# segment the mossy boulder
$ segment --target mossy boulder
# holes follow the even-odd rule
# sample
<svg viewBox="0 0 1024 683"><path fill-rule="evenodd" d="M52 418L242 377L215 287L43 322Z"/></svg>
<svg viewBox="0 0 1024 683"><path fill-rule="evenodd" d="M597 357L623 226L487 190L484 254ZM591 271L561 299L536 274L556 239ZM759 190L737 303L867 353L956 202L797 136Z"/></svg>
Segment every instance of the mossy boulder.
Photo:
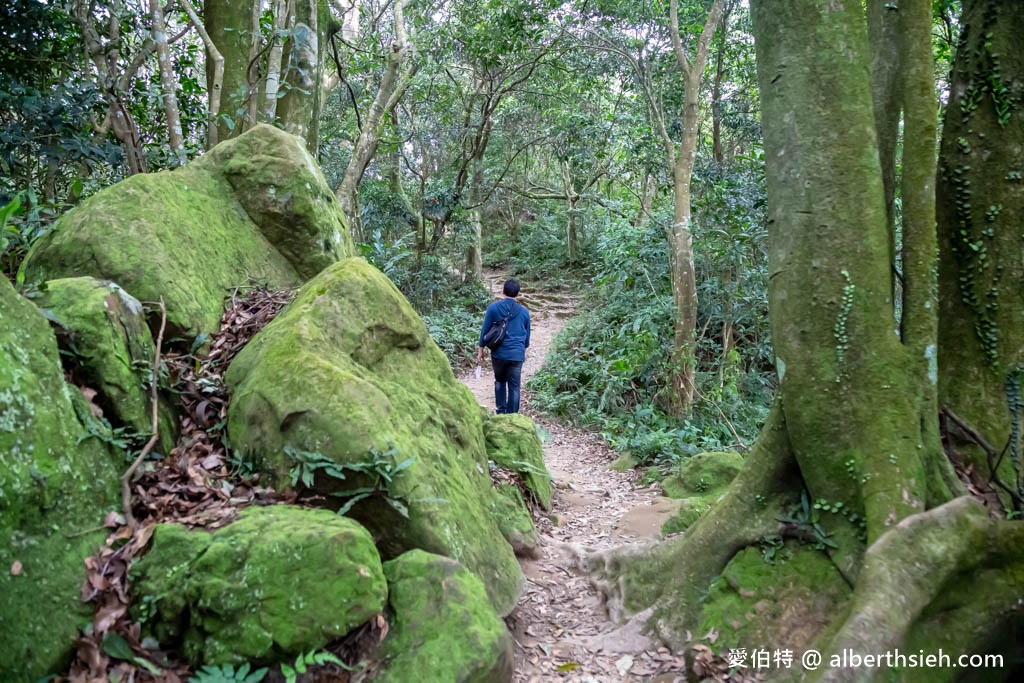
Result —
<svg viewBox="0 0 1024 683"><path fill-rule="evenodd" d="M497 616L488 602L487 595L479 578L453 560L414 549L385 564L384 569L388 581L391 616L390 630L380 649L384 669L374 680L401 683L412 681L442 681L454 683L496 683L513 680L512 638L503 621Z"/></svg>
<svg viewBox="0 0 1024 683"><path fill-rule="evenodd" d="M58 340L65 354L65 365L73 366L75 374L85 385L98 392L93 402L99 406L112 424L125 427L139 434L148 435L152 429L149 383L155 346L140 302L114 283L87 277L58 279L47 282L42 296L34 301L62 328ZM161 408L160 430L162 451L166 454L171 448L176 427L172 410L168 404Z"/></svg>
<svg viewBox="0 0 1024 683"><path fill-rule="evenodd" d="M680 499L724 492L743 465L744 459L739 453L728 451L722 452L705 452L682 460L676 472L662 482L662 486L667 496Z"/></svg>
<svg viewBox="0 0 1024 683"><path fill-rule="evenodd" d="M678 512L662 526L662 533L666 534L683 531L688 528L707 512L724 492L743 466L744 459L739 453L728 451L722 452L706 452L683 460L673 474L662 481L662 488L668 497L682 499Z"/></svg>
<svg viewBox="0 0 1024 683"><path fill-rule="evenodd" d="M144 621L164 646L177 646L191 664L290 661L299 653L320 648L382 612L388 594L379 556L369 533L354 521L327 511L286 506L247 508L237 521L213 533L173 524L160 524L154 532L152 549L133 567L133 616Z"/></svg>
<svg viewBox="0 0 1024 683"><path fill-rule="evenodd" d="M356 504L348 514L369 527L385 560L417 547L454 558L482 578L495 608L504 615L514 606L524 581L515 556L489 512L492 492L479 409L470 391L455 378L445 356L431 340L422 321L388 278L361 259L347 259L333 265L302 287L296 298L237 355L225 377L232 394L228 426L231 445L278 486L290 486L293 472L316 470L311 488L338 506L342 502L331 495L375 485L379 492ZM344 480L314 463L325 460L339 465ZM399 513L387 500L407 508L407 517ZM408 465L392 475L386 473L402 462Z"/></svg>
<svg viewBox="0 0 1024 683"><path fill-rule="evenodd" d="M53 231L37 242L25 261L22 271L28 282L86 275L115 282L144 302L164 299L172 334L190 336L217 331L225 298L233 288L254 279L279 288L298 285L341 257L352 256L351 242L338 202L300 139L265 124L223 143L204 156L177 170L135 175L88 198L58 221Z"/></svg>
<svg viewBox="0 0 1024 683"><path fill-rule="evenodd" d="M491 513L503 535L511 545L516 555L522 557L537 557L539 549L539 535L519 489L511 484L500 483L495 487L491 505Z"/></svg>
<svg viewBox="0 0 1024 683"><path fill-rule="evenodd" d="M769 559L756 547L747 547L735 555L718 578L713 581L704 600L698 632L703 634L713 630L717 632L716 648L755 647L768 650L787 649L800 653L811 645L812 641L850 597L852 590L824 552L790 541L780 547L775 547Z"/></svg>
<svg viewBox="0 0 1024 683"><path fill-rule="evenodd" d="M93 606L81 604L81 586L85 576L83 561L103 544L105 532L98 529L108 511L119 508L118 485L121 468L127 466L123 452L108 447L109 432L93 421L81 393L64 381L55 338L46 319L32 303L18 295L6 279L0 277L0 539L0 634L0 681L32 681L65 668L71 657L73 640L91 620Z"/></svg>
<svg viewBox="0 0 1024 683"><path fill-rule="evenodd" d="M535 425L529 417L521 414L504 414L492 416L483 423L488 457L500 467L520 475L526 488L545 511L551 508L552 489L551 480L544 461L543 450Z"/></svg>
<svg viewBox="0 0 1024 683"><path fill-rule="evenodd" d="M709 511L718 495L712 496L697 496L679 500L679 506L676 512L661 526L661 533L665 535L684 531L694 524L697 520Z"/></svg>

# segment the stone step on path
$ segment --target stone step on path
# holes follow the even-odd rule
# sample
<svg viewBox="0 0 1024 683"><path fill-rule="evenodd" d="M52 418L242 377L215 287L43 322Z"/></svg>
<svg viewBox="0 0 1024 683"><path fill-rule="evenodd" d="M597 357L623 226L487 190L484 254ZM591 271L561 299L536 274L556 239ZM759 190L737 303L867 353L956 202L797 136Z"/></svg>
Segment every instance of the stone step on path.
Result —
<svg viewBox="0 0 1024 683"><path fill-rule="evenodd" d="M518 604L507 620L515 640L515 683L554 681L685 681L683 659L641 634L642 616L623 625L611 622L599 595L576 565L580 553L659 536L661 524L674 513L675 504L660 497L660 486L642 486L637 471L618 472L607 468L616 457L599 435L570 427L552 419L532 414L528 391L523 391L523 412L533 417L545 435L545 460L552 477L555 494L551 513L534 517L543 542L539 558L520 560L527 582ZM532 325L531 346L523 371L523 385L539 370L557 332L574 311L577 298L570 293L558 292L558 303L549 303L527 283L523 283L523 297L530 300ZM494 408L493 376L488 365L477 380L471 368L461 378L483 406ZM504 277L492 272L486 278L498 296Z"/></svg>

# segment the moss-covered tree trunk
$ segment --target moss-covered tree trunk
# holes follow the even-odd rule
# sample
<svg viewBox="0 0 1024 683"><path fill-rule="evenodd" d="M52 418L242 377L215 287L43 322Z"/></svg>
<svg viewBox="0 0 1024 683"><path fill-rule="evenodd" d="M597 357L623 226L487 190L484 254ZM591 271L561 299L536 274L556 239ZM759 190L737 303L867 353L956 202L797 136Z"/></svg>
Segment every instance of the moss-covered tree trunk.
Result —
<svg viewBox="0 0 1024 683"><path fill-rule="evenodd" d="M917 405L911 379L915 364L925 365L925 358L910 358L894 329L890 273L890 244L867 64L868 56L864 17L858 5L842 8L822 2L794 2L768 9L763 2L752 7L763 108L769 206L770 311L781 395L792 446L808 489L814 498L840 503L865 520L870 542L903 518L925 508L926 483ZM855 526L834 515L826 524L837 537L840 569L851 578L856 575L860 551Z"/></svg>
<svg viewBox="0 0 1024 683"><path fill-rule="evenodd" d="M253 26L256 0L205 0L204 5L204 19L207 32L223 58L224 62L221 86L223 116L217 122L217 141L223 141L239 134L253 123L237 115L238 109L246 109L246 103L256 95L250 91L253 86L248 77L249 66L255 56L256 42ZM212 90L216 77L216 65L208 59L207 68L208 89Z"/></svg>
<svg viewBox="0 0 1024 683"><path fill-rule="evenodd" d="M944 123L940 160L938 214L940 254L939 307L942 324L939 335L939 401L974 430L995 451L992 459L964 430L946 421L960 451L979 476L978 484L986 484L996 463L999 480L1019 497L1021 490L1021 377L1024 370L1024 135L1024 15L1024 3L970 0L964 2L961 39L953 67L950 98ZM996 485L1004 499L1012 498L1008 491Z"/></svg>
<svg viewBox="0 0 1024 683"><path fill-rule="evenodd" d="M815 646L827 655L848 648L868 654L906 646L945 647L960 653L1000 648L999 634L1021 620L1020 584L1024 571L1021 524L991 519L979 502L964 496L938 439L935 296L935 102L931 83L930 6L924 2L899 2L884 20L897 23L905 143L902 160L904 295L902 328L896 329L891 281L891 246L870 79L867 27L862 3L831 0L754 1L751 5L761 95L768 192L769 303L779 382L775 405L745 465L723 498L682 536L650 548L619 550L589 556L586 563L614 606L631 613L654 607L648 624L671 645L683 646L699 625L709 583L740 550L781 533L825 546L832 563L854 592L842 609L828 609ZM897 671L824 667L811 677L831 681L886 680ZM958 674L953 668L918 679L902 673L903 680L950 680ZM801 494L818 504L820 518L800 505ZM1010 252L1020 261L1020 235ZM740 621L754 618L745 612L734 615Z"/></svg>

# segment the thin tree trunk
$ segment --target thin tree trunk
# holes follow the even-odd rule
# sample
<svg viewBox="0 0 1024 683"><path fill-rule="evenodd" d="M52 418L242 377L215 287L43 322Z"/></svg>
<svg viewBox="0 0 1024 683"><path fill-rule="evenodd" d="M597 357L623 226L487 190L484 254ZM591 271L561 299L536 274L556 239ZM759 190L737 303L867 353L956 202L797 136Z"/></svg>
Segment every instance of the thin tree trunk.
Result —
<svg viewBox="0 0 1024 683"><path fill-rule="evenodd" d="M414 72L410 70L400 73L410 51L403 14L405 0L399 0L394 7L394 16L396 32L396 40L389 52L387 66L369 113L364 121L343 178L336 191L342 209L353 226L358 222L349 215L356 202L356 195L365 172L376 150L385 115L394 109L410 83Z"/></svg>
<svg viewBox="0 0 1024 683"><path fill-rule="evenodd" d="M570 264L575 264L579 262L578 212L578 199L571 199L567 205L567 259Z"/></svg>
<svg viewBox="0 0 1024 683"><path fill-rule="evenodd" d="M464 280L481 279L482 273L482 239L483 207L482 203L483 187L483 167L482 158L473 159L472 177L473 213L473 240L467 248Z"/></svg>
<svg viewBox="0 0 1024 683"><path fill-rule="evenodd" d="M931 8L925 3L901 2L899 8L899 61L901 68L899 87L904 111L901 187L902 212L902 261L903 271L901 339L911 358L918 360L913 365L919 405L920 429L919 443L929 454L924 460L928 476L928 506L934 507L965 491L943 450L939 432L938 377L938 288L936 212L936 156L937 112L934 100L934 65L931 42Z"/></svg>
<svg viewBox="0 0 1024 683"><path fill-rule="evenodd" d="M254 126L259 120L259 113L262 102L262 90L258 85L259 64L257 63L263 47L261 21L263 0L245 0L245 2L251 3L250 28L251 39L248 43L249 55L241 74L243 78L242 83L246 94L245 105L245 118L243 124L236 127L236 131L240 132Z"/></svg>
<svg viewBox="0 0 1024 683"><path fill-rule="evenodd" d="M579 196L576 189L574 176L567 160L562 160L561 168L564 192L567 208L566 240L567 244L567 259L570 264L576 264L579 258L578 229L577 225Z"/></svg>
<svg viewBox="0 0 1024 683"><path fill-rule="evenodd" d="M653 205L653 201L656 188L650 173L645 172L642 177L640 190L637 214L631 224L636 227L640 226L646 218L651 212Z"/></svg>
<svg viewBox="0 0 1024 683"><path fill-rule="evenodd" d="M295 0L292 30L285 57L284 79L288 86L278 105L278 114L285 130L305 140L308 149L316 149L317 141L309 137L319 113L320 55L319 2L315 0Z"/></svg>
<svg viewBox="0 0 1024 683"><path fill-rule="evenodd" d="M270 123L276 121L280 84L282 76L282 64L284 49L284 40L281 34L289 24L291 2L287 0L277 0L275 4L272 43L268 58L264 97L262 112L262 121Z"/></svg>
<svg viewBox="0 0 1024 683"><path fill-rule="evenodd" d="M671 362L672 370L668 412L677 417L686 417L691 410L695 389L695 376L694 337L696 330L697 297L691 223L691 180L695 158L697 133L699 122L699 89L710 41L718 25L723 9L724 0L715 0L703 27L692 64L683 49L679 33L678 0L670 0L670 25L674 52L685 83L685 97L682 115L682 139L676 151L670 147L669 167L673 169L673 221L669 229L672 276L672 289L675 312L673 352Z"/></svg>
<svg viewBox="0 0 1024 683"><path fill-rule="evenodd" d="M207 51L208 66L212 64L213 74L209 84L208 95L208 122L206 150L212 149L218 143L218 120L220 108L224 75L224 59L211 38L190 0L182 0L182 4L191 22L199 34Z"/></svg>
<svg viewBox="0 0 1024 683"><path fill-rule="evenodd" d="M899 27L901 14L910 3L905 1L899 9L891 0L868 0L868 37L871 50L871 82L875 121L885 198L886 213L890 234L890 259L895 272L896 235L895 195L896 191L896 157L902 101L900 61L901 57ZM890 276L894 300L897 294L895 273Z"/></svg>
<svg viewBox="0 0 1024 683"><path fill-rule="evenodd" d="M124 104L122 98L122 79L126 81L138 67L134 63L129 69L132 73L118 73L118 66L120 39L120 14L123 9L119 1L112 3L110 9L109 32L102 38L93 23L92 5L84 0L78 0L74 8L76 18L81 31L86 53L95 67L107 107L107 120L115 136L124 148L125 160L130 174L145 173L147 169L145 154L137 124ZM143 48L139 56L146 57L150 54Z"/></svg>
<svg viewBox="0 0 1024 683"><path fill-rule="evenodd" d="M150 11L152 22L152 38L155 43L162 94L163 107L167 122L169 144L172 156L178 165L183 165L187 160L177 98L177 80L172 67L168 46L165 21L162 8L159 0L150 0Z"/></svg>
<svg viewBox="0 0 1024 683"><path fill-rule="evenodd" d="M732 8L732 3L728 2L723 13L721 30L718 34L718 39L716 47L715 68L715 74L712 89L712 122L713 156L716 162L720 167L724 162L724 154L721 140L722 100L722 86L724 70L724 62L723 57L726 46L728 27L728 18Z"/></svg>

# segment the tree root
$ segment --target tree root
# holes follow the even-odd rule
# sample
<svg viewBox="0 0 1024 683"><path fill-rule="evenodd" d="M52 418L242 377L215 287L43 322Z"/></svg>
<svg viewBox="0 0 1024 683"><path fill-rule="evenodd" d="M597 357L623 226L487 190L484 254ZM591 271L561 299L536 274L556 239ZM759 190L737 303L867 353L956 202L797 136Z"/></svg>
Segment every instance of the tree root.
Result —
<svg viewBox="0 0 1024 683"><path fill-rule="evenodd" d="M727 491L711 510L680 537L659 543L635 544L587 555L582 563L596 588L604 595L611 618L617 621L653 606L654 611L648 625L660 638L673 647L683 648L689 640L686 632L695 628L699 618L698 605L710 582L740 549L759 542L765 535L781 533L783 524L777 518L802 484L790 447L781 406L776 402L744 466Z"/></svg>
<svg viewBox="0 0 1024 683"><path fill-rule="evenodd" d="M904 519L867 550L847 618L821 650L827 664L830 655L849 651L862 655L892 652L899 648L917 653L918 646L931 654L944 644L954 662L958 655L989 652L992 641L1007 627L1007 621L1024 617L1024 609L1019 602L1024 571L1024 524L991 519L981 504L971 497L961 497L937 508ZM823 667L811 681L833 683L859 681L888 680L888 670L864 667ZM927 670L927 681L956 680L956 668Z"/></svg>
<svg viewBox="0 0 1024 683"><path fill-rule="evenodd" d="M134 529L138 527L132 511L131 482L138 468L155 446L159 438L159 378L161 362L161 351L167 318L166 307L162 295L159 300L159 305L161 312L161 321L156 343L152 368L151 387L151 436L139 454L121 478L122 509L127 524Z"/></svg>

